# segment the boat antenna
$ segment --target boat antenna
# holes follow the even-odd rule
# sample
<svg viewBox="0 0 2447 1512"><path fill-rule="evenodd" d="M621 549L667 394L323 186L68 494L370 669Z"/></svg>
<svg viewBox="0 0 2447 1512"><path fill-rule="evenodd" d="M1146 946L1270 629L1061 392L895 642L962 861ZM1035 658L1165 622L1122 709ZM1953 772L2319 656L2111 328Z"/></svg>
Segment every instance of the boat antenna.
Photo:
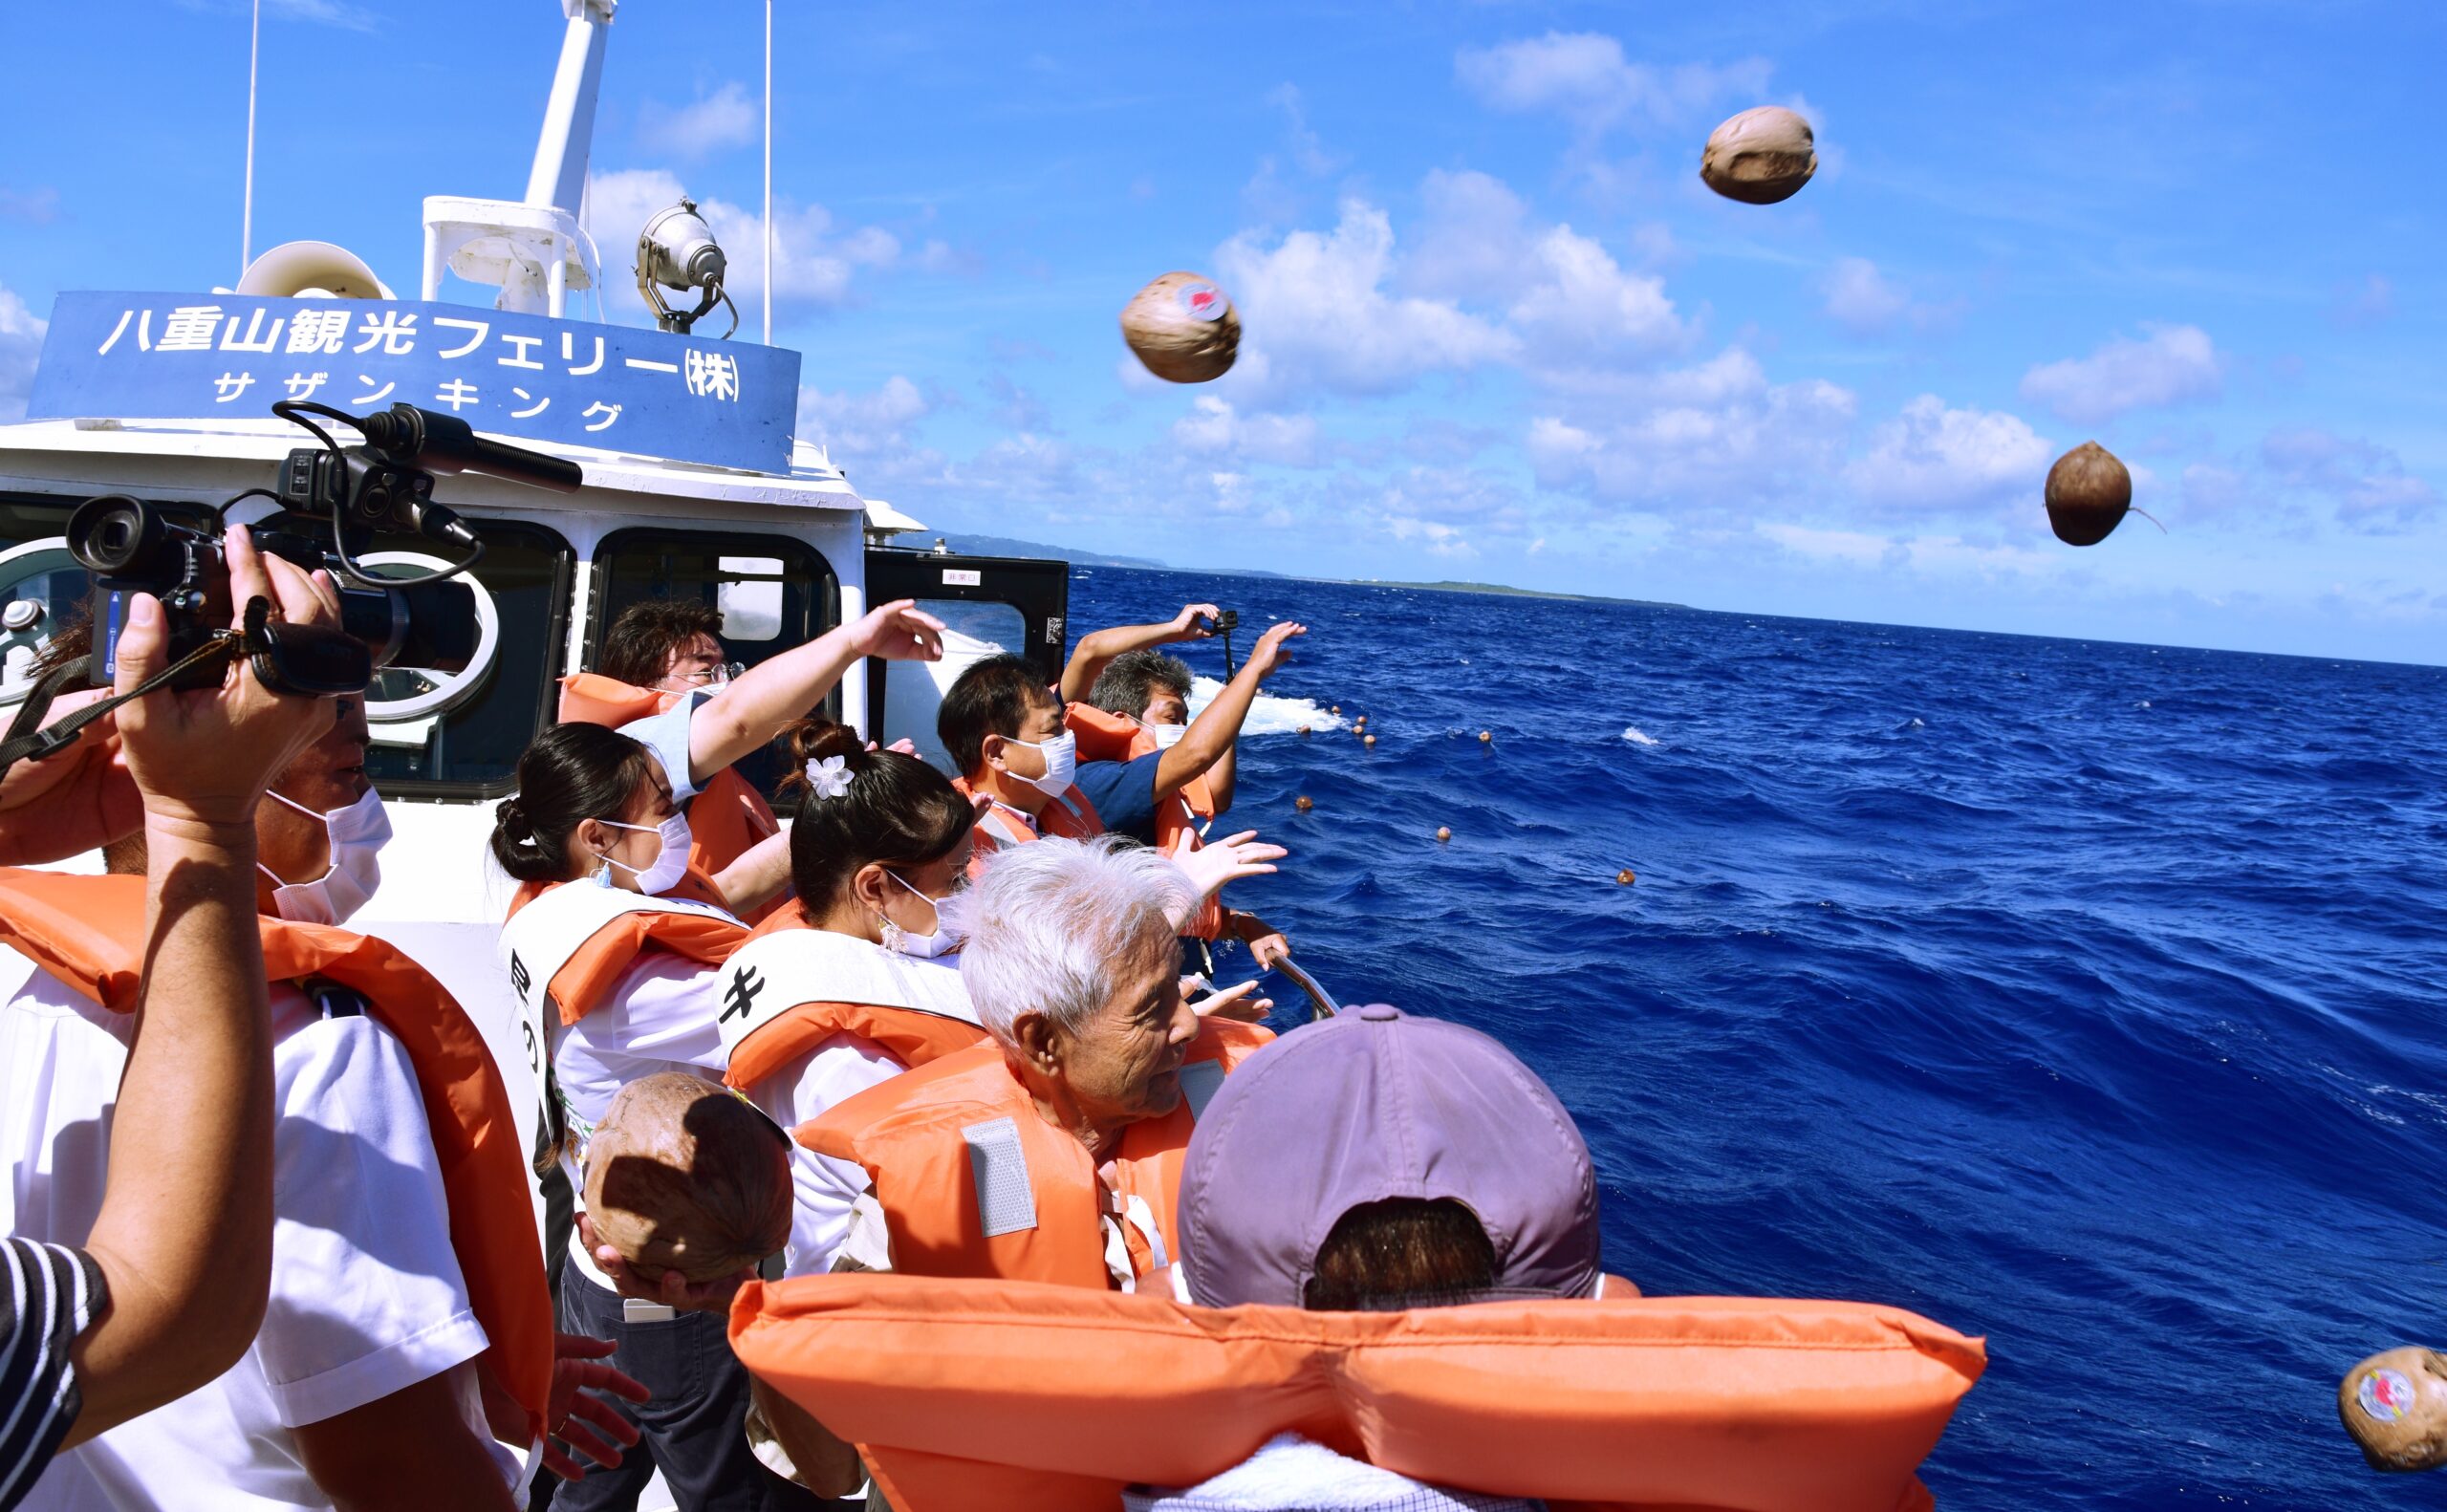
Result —
<svg viewBox="0 0 2447 1512"><path fill-rule="evenodd" d="M763 344L770 347L772 340L772 308L774 236L772 194L772 44L773 0L767 0L765 21L764 96L763 272Z"/></svg>
<svg viewBox="0 0 2447 1512"><path fill-rule="evenodd" d="M257 91L259 61L262 0L254 0L250 32L249 74L242 217L242 249L240 271L242 276L251 261L251 221L255 153Z"/></svg>

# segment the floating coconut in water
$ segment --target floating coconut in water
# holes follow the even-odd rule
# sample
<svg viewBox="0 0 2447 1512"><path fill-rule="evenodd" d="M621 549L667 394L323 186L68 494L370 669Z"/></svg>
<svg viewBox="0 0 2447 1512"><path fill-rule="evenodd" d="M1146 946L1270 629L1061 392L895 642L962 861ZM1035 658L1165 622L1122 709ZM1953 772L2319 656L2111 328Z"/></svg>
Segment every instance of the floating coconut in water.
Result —
<svg viewBox="0 0 2447 1512"><path fill-rule="evenodd" d="M1807 120L1794 111L1780 106L1763 106L1741 112L1723 122L1708 137L1700 172L1704 182L1720 195L1747 204L1774 204L1789 198L1808 183L1815 171L1814 135Z"/></svg>
<svg viewBox="0 0 2447 1512"><path fill-rule="evenodd" d="M1204 382L1221 377L1234 365L1241 324L1228 297L1213 281L1194 272L1172 271L1155 279L1137 293L1121 312L1120 324L1127 343L1144 366L1157 377L1178 383Z"/></svg>
<svg viewBox="0 0 2447 1512"><path fill-rule="evenodd" d="M2345 1426L2373 1469L2403 1472L2434 1469L2447 1462L2447 1359L2431 1349L2408 1346L2383 1351L2361 1362L2347 1373L2339 1388L2338 1410Z"/></svg>
<svg viewBox="0 0 2447 1512"><path fill-rule="evenodd" d="M2132 508L2132 480L2128 468L2112 454L2094 442L2086 442L2057 459L2046 481L2045 501L2053 532L2065 543L2078 547L2096 545L2113 531L2127 512L2147 514Z"/></svg>

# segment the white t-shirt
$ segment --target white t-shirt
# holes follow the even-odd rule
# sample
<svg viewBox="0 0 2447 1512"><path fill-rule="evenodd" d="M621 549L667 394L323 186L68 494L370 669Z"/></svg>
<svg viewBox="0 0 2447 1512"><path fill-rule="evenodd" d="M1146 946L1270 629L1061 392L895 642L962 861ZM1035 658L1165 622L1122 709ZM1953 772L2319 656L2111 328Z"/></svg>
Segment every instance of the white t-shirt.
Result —
<svg viewBox="0 0 2447 1512"><path fill-rule="evenodd" d="M872 1040L848 1031L839 1030L748 1089L749 1100L788 1132L818 1116L836 1104L906 1069L905 1066ZM794 1199L791 1231L786 1254L786 1277L827 1273L848 1232L853 1202L871 1185L866 1171L857 1162L821 1155L793 1141L791 1154Z"/></svg>
<svg viewBox="0 0 2447 1512"><path fill-rule="evenodd" d="M488 1342L471 1308L450 1239L445 1194L414 1069L399 1041L366 1016L325 1019L303 994L283 984L271 994L275 1080L273 1262L268 1313L249 1352L218 1380L57 1458L24 1504L27 1508L260 1512L331 1506L299 1459L292 1429L357 1408L445 1372L452 1372L467 1420L514 1489L521 1465L486 1429L471 1363ZM12 952L0 951L0 1142L11 1167L0 1196L0 1223L18 1235L80 1245L87 1241L105 1188L111 1118L135 1019L98 1007Z"/></svg>
<svg viewBox="0 0 2447 1512"><path fill-rule="evenodd" d="M577 1023L553 1030L553 1068L573 1138L564 1148L562 1164L583 1210L585 1144L621 1088L643 1077L666 1071L688 1071L718 1081L726 1060L716 1026L718 969L666 951L650 949L642 952L602 1001ZM589 1278L608 1289L614 1288L574 1230L566 1249Z"/></svg>

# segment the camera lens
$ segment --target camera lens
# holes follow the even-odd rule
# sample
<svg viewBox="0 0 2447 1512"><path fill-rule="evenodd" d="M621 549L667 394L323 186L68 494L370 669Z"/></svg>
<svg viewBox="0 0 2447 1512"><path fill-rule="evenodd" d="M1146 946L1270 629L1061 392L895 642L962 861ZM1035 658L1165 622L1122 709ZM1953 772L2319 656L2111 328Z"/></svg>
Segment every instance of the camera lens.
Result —
<svg viewBox="0 0 2447 1512"><path fill-rule="evenodd" d="M462 582L444 582L383 590L351 587L341 589L342 631L370 647L377 666L395 666L450 673L464 671L474 659L479 638L473 590Z"/></svg>

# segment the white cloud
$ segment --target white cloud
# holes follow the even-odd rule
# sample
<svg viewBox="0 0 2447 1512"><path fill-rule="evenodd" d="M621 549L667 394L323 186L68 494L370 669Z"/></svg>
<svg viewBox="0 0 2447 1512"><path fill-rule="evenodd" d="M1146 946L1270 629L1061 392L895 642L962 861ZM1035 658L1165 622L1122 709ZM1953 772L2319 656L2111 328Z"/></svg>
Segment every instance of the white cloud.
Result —
<svg viewBox="0 0 2447 1512"><path fill-rule="evenodd" d="M2331 318L2341 325L2354 327L2377 324L2391 317L2395 313L2393 282L2381 274L2371 273L2359 280L2347 281L2334 291L2329 311Z"/></svg>
<svg viewBox="0 0 2447 1512"><path fill-rule="evenodd" d="M2272 432L2263 442L2262 461L2281 483L2329 500L2341 524L2360 529L2381 531L2408 529L2427 521L2440 512L2441 495L2427 479L2407 472L2398 454L2386 446L2311 427Z"/></svg>
<svg viewBox="0 0 2447 1512"><path fill-rule="evenodd" d="M1559 224L1538 241L1533 263L1544 272L1541 280L1512 304L1509 318L1533 341L1532 360L1544 365L1556 365L1626 354L1651 353L1680 345L1688 335L1658 277L1625 271L1599 244Z"/></svg>
<svg viewBox="0 0 2447 1512"><path fill-rule="evenodd" d="M1580 489L1599 498L1700 508L1732 508L1766 497L1834 467L1857 406L1852 393L1818 378L1771 385L1758 361L1742 348L1730 348L1701 364L1662 374L1619 376L1580 408L1586 413L1534 417L1524 443L1536 480L1544 486Z"/></svg>
<svg viewBox="0 0 2447 1512"><path fill-rule="evenodd" d="M1962 301L1936 302L1915 298L1910 290L1881 271L1873 262L1858 256L1839 259L1822 279L1824 314L1855 335L1880 335L1904 325L1919 331L1948 325L1961 313Z"/></svg>
<svg viewBox="0 0 2447 1512"><path fill-rule="evenodd" d="M1924 534L1894 539L1861 531L1767 522L1755 527L1756 533L1794 554L1815 562L1835 563L1859 569L1906 570L1932 576L1947 577L2009 575L2031 578L2050 576L2064 570L2062 558L2043 549L1977 542L1957 535Z"/></svg>
<svg viewBox="0 0 2447 1512"><path fill-rule="evenodd" d="M2008 413L1947 407L1936 395L1923 395L1906 403L1896 419L1884 422L1873 432L1869 452L1846 468L1846 476L1864 500L1875 506L1917 511L1981 508L2020 491L2037 496L2051 458L2049 445L2022 420Z"/></svg>
<svg viewBox="0 0 2447 1512"><path fill-rule="evenodd" d="M1202 455L1228 454L1254 462L1304 467L1317 464L1319 426L1313 416L1263 413L1241 415L1228 400L1210 395L1196 399L1192 412L1175 422L1171 435L1185 450Z"/></svg>
<svg viewBox="0 0 2447 1512"><path fill-rule="evenodd" d="M639 139L650 151L673 153L692 161L727 147L743 146L758 140L761 119L760 102L750 96L744 82L730 81L687 105L675 108L649 99L639 115Z"/></svg>
<svg viewBox="0 0 2447 1512"><path fill-rule="evenodd" d="M2019 393L2027 401L2044 404L2070 421L2087 424L2103 422L2133 409L2160 407L2217 397L2222 390L2221 362L2208 335L2196 325L2146 324L2144 338L2112 337L2087 358L2069 358L2034 367L2024 377Z"/></svg>
<svg viewBox="0 0 2447 1512"><path fill-rule="evenodd" d="M1463 87L1489 106L1514 112L1551 111L1570 119L1586 133L1593 136L1632 117L1668 126L1693 120L1727 98L1755 97L1765 91L1771 69L1765 59L1748 58L1722 67L1693 63L1667 67L1628 60L1617 38L1598 33L1549 32L1541 37L1517 40L1487 48L1463 48L1456 56L1457 75Z"/></svg>
<svg viewBox="0 0 2447 1512"><path fill-rule="evenodd" d="M47 322L33 313L19 295L0 286L0 422L13 421L23 417Z"/></svg>
<svg viewBox="0 0 2447 1512"><path fill-rule="evenodd" d="M1358 394L1393 392L1431 371L1466 369L1511 354L1519 343L1514 335L1445 300L1391 295L1386 288L1394 264L1394 235L1385 210L1350 199L1332 233L1298 229L1269 248L1258 233L1244 231L1219 251L1219 269L1247 322L1236 388L1277 386L1287 391L1317 384Z"/></svg>
<svg viewBox="0 0 2447 1512"><path fill-rule="evenodd" d="M775 288L777 300L830 305L845 301L857 270L890 268L900 260L899 238L877 227L838 227L824 205L777 205ZM639 233L652 214L677 202L684 190L682 179L665 169L628 169L592 176L588 188L585 223L605 256L607 310L622 311L633 318L642 313L624 271ZM742 313L742 329L752 329L762 286L763 221L761 214L717 197L698 201L699 211L714 232L727 259L726 289Z"/></svg>
<svg viewBox="0 0 2447 1512"><path fill-rule="evenodd" d="M801 390L797 407L796 434L824 447L834 464L856 478L855 486L875 487L877 492L941 484L948 470L943 456L916 443L910 429L934 408L928 397L910 378L897 374L873 392Z"/></svg>
<svg viewBox="0 0 2447 1512"><path fill-rule="evenodd" d="M1418 243L1406 256L1398 274L1403 288L1415 293L1450 298L1475 297L1504 299L1515 296L1527 282L1531 236L1525 204L1503 181L1479 171L1436 169L1427 174L1419 189L1425 211Z"/></svg>

